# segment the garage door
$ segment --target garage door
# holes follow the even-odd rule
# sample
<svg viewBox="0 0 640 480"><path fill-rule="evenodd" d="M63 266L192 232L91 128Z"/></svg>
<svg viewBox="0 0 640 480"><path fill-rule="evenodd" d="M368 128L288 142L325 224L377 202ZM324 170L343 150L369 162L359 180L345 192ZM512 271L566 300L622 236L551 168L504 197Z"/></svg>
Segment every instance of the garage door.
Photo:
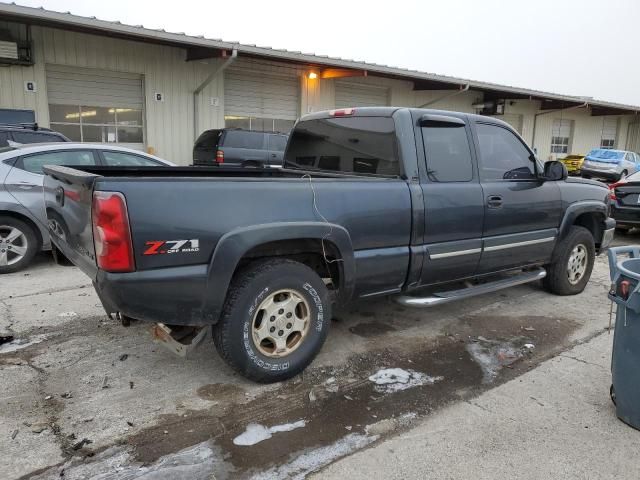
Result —
<svg viewBox="0 0 640 480"><path fill-rule="evenodd" d="M352 82L337 81L335 87L335 103L336 108L353 107L382 106L387 106L389 103L389 88L366 85Z"/></svg>
<svg viewBox="0 0 640 480"><path fill-rule="evenodd" d="M51 128L62 133L74 141L123 144L135 148L144 148L144 101L142 76L128 73L77 68L57 65L46 65L47 88Z"/></svg>
<svg viewBox="0 0 640 480"><path fill-rule="evenodd" d="M626 149L640 154L640 123L633 123L629 125L628 138L626 146Z"/></svg>
<svg viewBox="0 0 640 480"><path fill-rule="evenodd" d="M230 68L225 71L224 82L225 123L227 127L264 131L275 131L287 133L292 127L299 115L300 103L300 89L299 78L295 71L284 71L280 74L259 71L257 67L246 66L239 68Z"/></svg>

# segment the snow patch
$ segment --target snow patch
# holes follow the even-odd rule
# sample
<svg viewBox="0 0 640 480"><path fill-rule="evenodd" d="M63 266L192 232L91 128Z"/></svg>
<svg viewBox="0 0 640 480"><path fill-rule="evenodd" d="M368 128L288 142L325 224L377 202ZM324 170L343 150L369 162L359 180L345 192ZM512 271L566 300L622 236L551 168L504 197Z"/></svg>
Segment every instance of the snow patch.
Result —
<svg viewBox="0 0 640 480"><path fill-rule="evenodd" d="M413 370L406 370L398 368L392 368L388 369L381 369L368 379L376 384L375 390L380 393L392 393L423 385L431 385L444 378L440 376L436 377L432 377L424 373Z"/></svg>
<svg viewBox="0 0 640 480"><path fill-rule="evenodd" d="M0 354L9 353L17 351L28 347L32 345L40 343L47 339L48 335L37 335L30 338L24 338L16 339L10 342L8 342L0 346Z"/></svg>
<svg viewBox="0 0 640 480"><path fill-rule="evenodd" d="M310 450L298 454L296 458L287 463L253 475L250 479L259 480L267 479L272 480L302 480L312 473L340 458L350 454L365 447L379 438L378 436L371 436L359 434L350 434L330 445Z"/></svg>
<svg viewBox="0 0 640 480"><path fill-rule="evenodd" d="M241 434L234 438L233 443L239 446L251 446L268 439L272 437L274 433L287 432L306 426L306 420L300 420L296 422L268 427L255 423L247 425L246 430Z"/></svg>

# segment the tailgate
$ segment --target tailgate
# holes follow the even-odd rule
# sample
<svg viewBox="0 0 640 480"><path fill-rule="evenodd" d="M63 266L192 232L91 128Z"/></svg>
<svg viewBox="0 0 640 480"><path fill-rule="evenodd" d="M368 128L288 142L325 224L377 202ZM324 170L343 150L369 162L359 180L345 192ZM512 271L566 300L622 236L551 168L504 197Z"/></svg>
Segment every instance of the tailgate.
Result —
<svg viewBox="0 0 640 480"><path fill-rule="evenodd" d="M95 280L97 269L93 238L91 212L92 206L93 187L99 176L72 168L60 166L45 166L43 170L45 174L44 183L44 196L49 233L53 242L70 261Z"/></svg>
<svg viewBox="0 0 640 480"><path fill-rule="evenodd" d="M640 209L640 182L629 182L627 183L622 183L615 187L614 190L616 196L619 200L621 206Z"/></svg>

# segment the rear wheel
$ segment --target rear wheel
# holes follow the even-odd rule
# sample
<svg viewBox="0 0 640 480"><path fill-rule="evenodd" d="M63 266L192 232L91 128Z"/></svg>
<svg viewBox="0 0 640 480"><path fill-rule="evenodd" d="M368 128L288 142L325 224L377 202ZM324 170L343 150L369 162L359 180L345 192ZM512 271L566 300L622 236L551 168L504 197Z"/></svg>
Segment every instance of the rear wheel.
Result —
<svg viewBox="0 0 640 480"><path fill-rule="evenodd" d="M552 263L546 266L547 275L543 281L545 288L556 295L574 295L582 292L588 283L593 268L595 257L595 244L591 232L582 226L572 226L565 238L558 243L553 254Z"/></svg>
<svg viewBox="0 0 640 480"><path fill-rule="evenodd" d="M7 216L0 216L0 274L16 272L28 266L37 252L39 247L38 239L32 227L23 221Z"/></svg>
<svg viewBox="0 0 640 480"><path fill-rule="evenodd" d="M214 328L214 342L219 353L230 366L249 379L266 383L281 381L293 377L306 368L320 350L327 336L331 317L331 307L328 290L319 275L306 265L287 259L272 259L251 264L236 275L230 287L221 318Z"/></svg>

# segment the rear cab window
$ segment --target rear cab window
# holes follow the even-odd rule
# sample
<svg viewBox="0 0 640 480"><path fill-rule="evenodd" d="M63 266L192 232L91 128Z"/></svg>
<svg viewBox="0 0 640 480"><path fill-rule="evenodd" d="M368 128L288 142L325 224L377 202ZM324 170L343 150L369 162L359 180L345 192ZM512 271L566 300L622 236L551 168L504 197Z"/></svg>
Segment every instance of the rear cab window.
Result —
<svg viewBox="0 0 640 480"><path fill-rule="evenodd" d="M427 165L427 174L430 181L435 182L470 182L473 178L473 166L470 147L465 125L440 122L425 122L421 127Z"/></svg>
<svg viewBox="0 0 640 480"><path fill-rule="evenodd" d="M346 117L315 119L298 122L291 135L285 155L285 166L293 168L312 169L345 173L365 174L387 176L399 176L401 172L396 139L394 119L388 117Z"/></svg>
<svg viewBox="0 0 640 480"><path fill-rule="evenodd" d="M260 150L264 149L264 142L265 134L261 132L256 132L236 130L227 130L222 140L222 147L231 148L236 148Z"/></svg>

